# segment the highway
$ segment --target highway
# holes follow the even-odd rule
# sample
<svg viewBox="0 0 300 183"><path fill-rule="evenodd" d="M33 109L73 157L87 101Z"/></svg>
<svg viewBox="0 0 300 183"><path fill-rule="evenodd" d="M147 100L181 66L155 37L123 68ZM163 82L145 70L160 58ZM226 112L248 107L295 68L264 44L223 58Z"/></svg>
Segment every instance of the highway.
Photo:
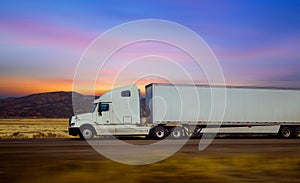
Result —
<svg viewBox="0 0 300 183"><path fill-rule="evenodd" d="M77 139L60 138L39 138L37 139L0 139L0 158L1 162L8 161L15 158L26 159L46 158L65 159L95 159L104 158L97 152L85 141ZM271 138L273 139L259 138L247 138L241 139L231 138L219 139L214 139L212 143L203 151L199 151L198 146L200 139L191 139L176 153L191 155L204 156L213 153L216 155L233 154L237 153L239 154L244 153L248 154L253 153L257 153L277 155L281 156L283 153L290 156L299 155L300 151L300 139L279 139ZM139 139L127 140L122 141L132 144L141 145L151 144L157 142L156 140ZM102 140L107 148L113 149L114 144L114 140ZM182 142L179 140L173 140L168 146L172 147Z"/></svg>

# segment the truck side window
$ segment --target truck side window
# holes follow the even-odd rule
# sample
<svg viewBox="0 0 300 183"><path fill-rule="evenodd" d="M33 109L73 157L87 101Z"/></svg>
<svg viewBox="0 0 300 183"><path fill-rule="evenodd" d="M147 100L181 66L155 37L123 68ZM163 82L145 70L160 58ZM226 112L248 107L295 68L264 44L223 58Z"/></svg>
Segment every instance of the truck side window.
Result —
<svg viewBox="0 0 300 183"><path fill-rule="evenodd" d="M99 110L100 108L99 112L105 111L109 111L109 104L105 104L101 103L100 106Z"/></svg>
<svg viewBox="0 0 300 183"><path fill-rule="evenodd" d="M121 92L121 96L124 97L130 97L131 95L131 94L130 90L125 90Z"/></svg>

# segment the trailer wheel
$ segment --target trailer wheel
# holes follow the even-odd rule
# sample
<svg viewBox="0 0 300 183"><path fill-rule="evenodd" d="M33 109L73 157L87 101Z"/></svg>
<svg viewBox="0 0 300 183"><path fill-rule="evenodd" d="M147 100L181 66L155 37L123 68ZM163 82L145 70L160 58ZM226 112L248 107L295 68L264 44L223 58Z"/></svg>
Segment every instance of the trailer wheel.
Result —
<svg viewBox="0 0 300 183"><path fill-rule="evenodd" d="M154 127L154 128L152 132L154 138L158 140L160 140L166 137L166 134L167 132L165 128L161 126L158 126Z"/></svg>
<svg viewBox="0 0 300 183"><path fill-rule="evenodd" d="M85 139L88 140L93 139L94 135L95 135L95 131L94 131L93 127L92 127L88 125L85 125L81 127L80 130L80 134L79 134L81 139Z"/></svg>
<svg viewBox="0 0 300 183"><path fill-rule="evenodd" d="M292 137L292 133L293 133L291 128L287 126L283 127L280 129L280 136L283 138L291 138Z"/></svg>
<svg viewBox="0 0 300 183"><path fill-rule="evenodd" d="M296 138L300 138L300 127L296 127L294 131L294 134Z"/></svg>
<svg viewBox="0 0 300 183"><path fill-rule="evenodd" d="M183 129L180 127L176 127L172 129L171 133L171 137L174 139L179 139L183 137Z"/></svg>

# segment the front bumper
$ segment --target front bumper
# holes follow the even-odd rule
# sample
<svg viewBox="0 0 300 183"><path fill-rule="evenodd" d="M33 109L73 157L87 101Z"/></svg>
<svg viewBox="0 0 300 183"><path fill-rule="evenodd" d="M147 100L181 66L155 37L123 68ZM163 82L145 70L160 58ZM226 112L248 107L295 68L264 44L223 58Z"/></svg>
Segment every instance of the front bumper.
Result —
<svg viewBox="0 0 300 183"><path fill-rule="evenodd" d="M68 132L69 130L69 135L74 136L76 136L80 134L80 129L76 127L69 127Z"/></svg>

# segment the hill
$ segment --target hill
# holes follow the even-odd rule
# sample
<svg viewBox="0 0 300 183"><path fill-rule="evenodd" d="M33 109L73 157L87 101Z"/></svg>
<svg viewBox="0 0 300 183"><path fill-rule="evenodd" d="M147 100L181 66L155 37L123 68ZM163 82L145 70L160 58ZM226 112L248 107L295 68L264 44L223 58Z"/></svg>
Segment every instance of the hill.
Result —
<svg viewBox="0 0 300 183"><path fill-rule="evenodd" d="M23 117L27 118L31 117L38 118L65 118L69 117L74 114L73 110L72 101L72 95L73 93L78 105L85 106L76 112L80 113L83 112L87 112L91 110L92 102L95 96L86 96L78 93L72 92L49 92L45 93L34 94L26 96L17 98L12 98L0 99L0 118L19 117Z"/></svg>

